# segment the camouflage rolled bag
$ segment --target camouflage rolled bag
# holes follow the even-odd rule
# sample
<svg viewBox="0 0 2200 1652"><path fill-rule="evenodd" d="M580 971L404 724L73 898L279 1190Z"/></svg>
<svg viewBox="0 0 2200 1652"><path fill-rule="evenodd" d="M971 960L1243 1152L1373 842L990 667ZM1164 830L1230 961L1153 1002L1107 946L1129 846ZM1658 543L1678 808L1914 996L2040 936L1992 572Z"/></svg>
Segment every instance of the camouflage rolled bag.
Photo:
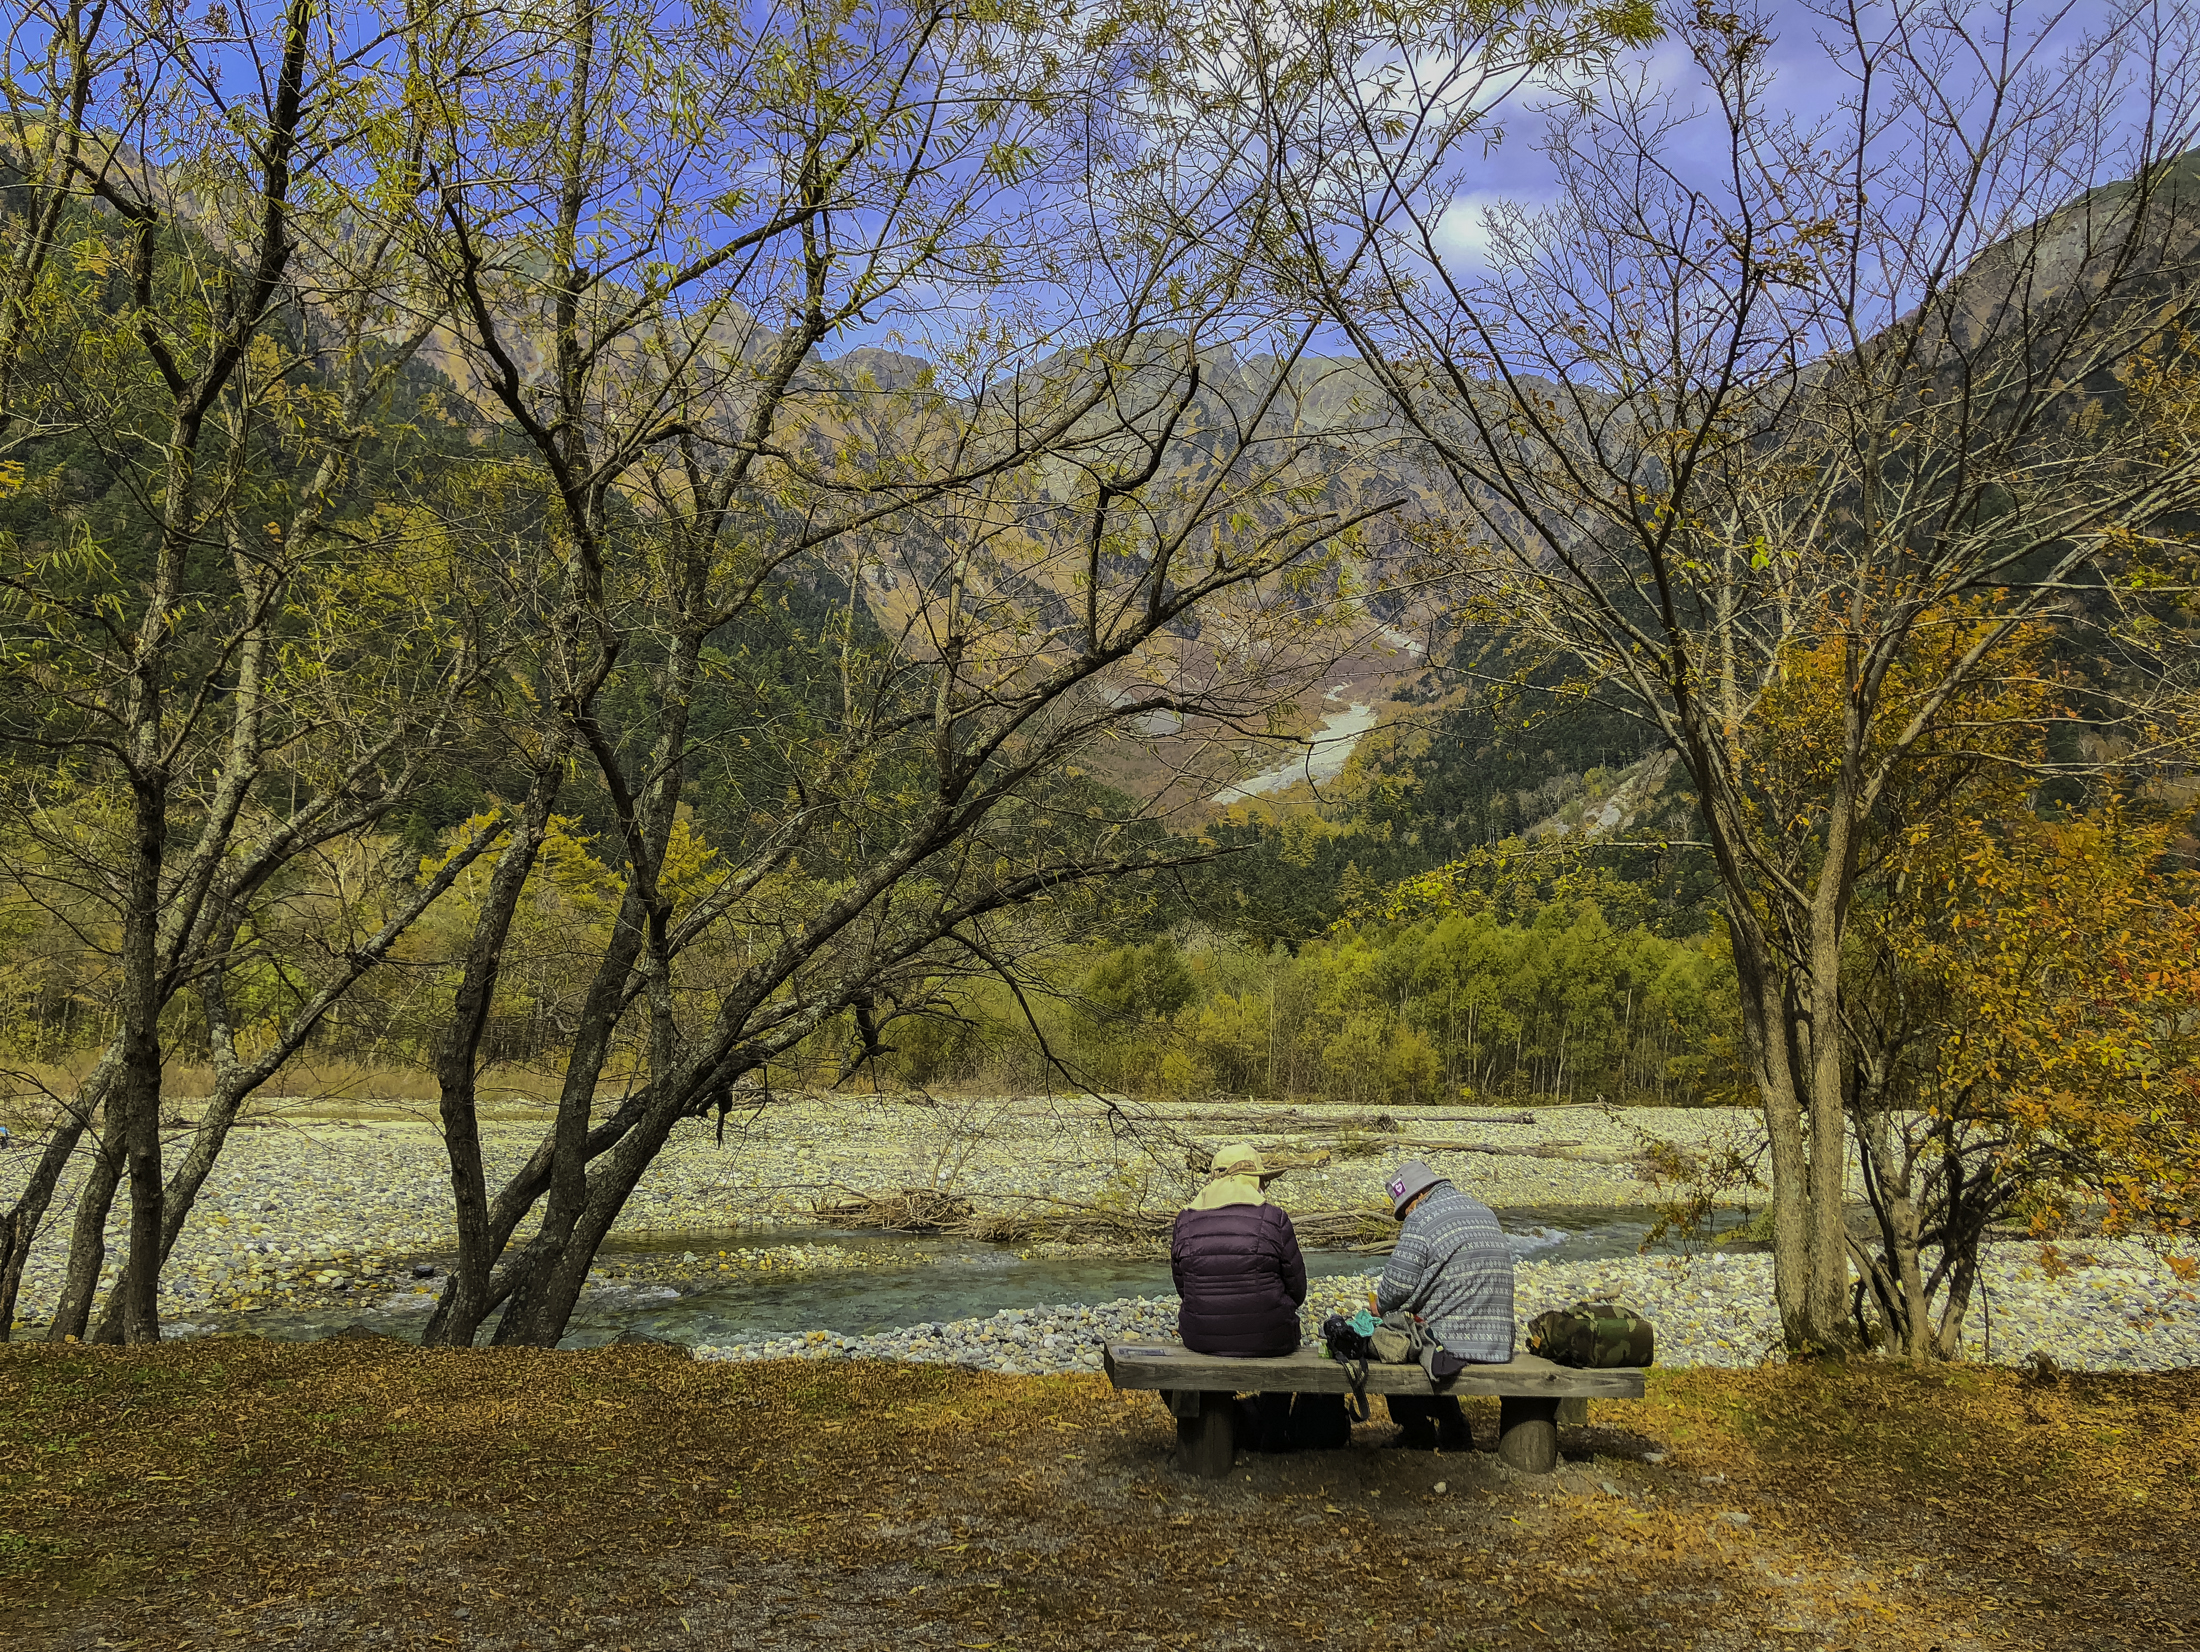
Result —
<svg viewBox="0 0 2200 1652"><path fill-rule="evenodd" d="M1371 1359L1379 1363L1421 1365L1433 1386L1445 1382L1467 1363L1443 1347L1419 1316L1403 1310L1396 1310L1384 1316L1369 1337Z"/></svg>
<svg viewBox="0 0 2200 1652"><path fill-rule="evenodd" d="M1397 1310L1385 1315L1369 1334L1370 1358L1376 1362L1391 1364L1421 1363L1423 1350L1438 1344L1419 1317L1403 1310Z"/></svg>
<svg viewBox="0 0 2200 1652"><path fill-rule="evenodd" d="M1654 1326L1633 1310L1615 1303L1583 1301L1569 1309L1544 1312L1529 1323L1526 1341L1527 1351L1557 1364L1586 1369L1603 1369L1650 1366L1654 1361Z"/></svg>

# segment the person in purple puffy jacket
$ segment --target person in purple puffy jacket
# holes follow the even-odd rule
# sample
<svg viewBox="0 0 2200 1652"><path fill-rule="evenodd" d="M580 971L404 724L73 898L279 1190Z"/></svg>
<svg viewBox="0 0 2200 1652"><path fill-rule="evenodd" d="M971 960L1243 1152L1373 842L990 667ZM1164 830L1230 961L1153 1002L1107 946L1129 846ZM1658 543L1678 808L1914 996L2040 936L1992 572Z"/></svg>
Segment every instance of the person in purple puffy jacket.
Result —
<svg viewBox="0 0 2200 1652"><path fill-rule="evenodd" d="M1179 1332L1186 1347L1194 1352L1231 1357L1283 1357L1297 1352L1300 1342L1299 1308L1308 1291L1304 1260L1288 1215L1266 1200L1262 1182L1266 1167L1249 1143L1224 1146L1212 1159L1211 1181L1175 1219L1171 1248L1172 1274L1180 1297ZM1290 1420L1291 1394L1261 1394L1249 1417L1257 1450L1289 1449L1293 1441Z"/></svg>

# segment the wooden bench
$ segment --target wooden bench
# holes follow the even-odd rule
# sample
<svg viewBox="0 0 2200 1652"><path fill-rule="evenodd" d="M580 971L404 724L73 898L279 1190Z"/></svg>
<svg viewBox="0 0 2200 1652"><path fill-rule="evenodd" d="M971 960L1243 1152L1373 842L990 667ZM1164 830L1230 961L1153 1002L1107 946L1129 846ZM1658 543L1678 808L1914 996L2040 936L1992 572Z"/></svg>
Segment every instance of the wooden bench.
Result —
<svg viewBox="0 0 2200 1652"><path fill-rule="evenodd" d="M1162 1391L1178 1423L1178 1463L1203 1478L1228 1475L1235 1458L1235 1396L1241 1392L1350 1393L1347 1368L1310 1345L1282 1358L1232 1358L1196 1354L1175 1343L1108 1344L1103 1363L1117 1389ZM1444 1383L1432 1384L1418 1365L1369 1364L1364 1389L1367 1394L1461 1395L1496 1396L1501 1398L1498 1455L1509 1466L1528 1473L1550 1473L1557 1465L1556 1429L1562 1403L1579 1402L1578 1413L1567 1421L1585 1421L1588 1398L1643 1398L1645 1373L1639 1368L1581 1370L1524 1354L1504 1365L1469 1365Z"/></svg>

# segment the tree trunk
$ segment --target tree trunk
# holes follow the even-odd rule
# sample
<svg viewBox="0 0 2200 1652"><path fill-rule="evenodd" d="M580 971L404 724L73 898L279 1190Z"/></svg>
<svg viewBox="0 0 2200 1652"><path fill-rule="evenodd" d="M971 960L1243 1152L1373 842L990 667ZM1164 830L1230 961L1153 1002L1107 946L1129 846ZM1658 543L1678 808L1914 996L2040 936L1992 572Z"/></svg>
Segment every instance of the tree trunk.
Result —
<svg viewBox="0 0 2200 1652"><path fill-rule="evenodd" d="M479 1048L492 1007L510 926L541 847L564 774L563 746L552 740L531 785L519 825L498 857L469 943L465 967L448 1022L436 1046L435 1065L459 1242L457 1263L421 1337L425 1346L471 1346L483 1319L492 1309L491 1272L503 1248L503 1238L493 1232L481 1149L476 1088Z"/></svg>
<svg viewBox="0 0 2200 1652"><path fill-rule="evenodd" d="M1902 1305L1905 1311L1898 1351L1911 1360L1925 1360L1932 1352L1931 1323L1922 1267L1919 1218L1915 1205L1905 1191L1892 1210L1895 1244L1895 1263Z"/></svg>
<svg viewBox="0 0 2200 1652"><path fill-rule="evenodd" d="M159 969L160 883L166 840L166 775L157 769L134 776L136 831L127 890L122 946L123 1060L117 1095L122 1149L130 1182L130 1245L114 1290L121 1302L118 1336L131 1343L158 1341L160 1335L157 1300L164 1194L159 1128L162 1085L162 1047L159 1020L163 1004Z"/></svg>
<svg viewBox="0 0 2200 1652"><path fill-rule="evenodd" d="M1809 1175L1809 1261L1800 1329L1804 1348L1835 1350L1851 1343L1846 1310L1849 1280L1846 1228L1847 1054L1843 1020L1841 955L1848 901L1846 866L1851 854L1851 834L1840 827L1844 812L1837 808L1810 915L1807 992Z"/></svg>
<svg viewBox="0 0 2200 1652"><path fill-rule="evenodd" d="M119 1065L119 1049L111 1043L65 1109L14 1206L0 1220L0 1342L11 1341L21 1282L31 1248L67 1163L73 1155Z"/></svg>
<svg viewBox="0 0 2200 1652"><path fill-rule="evenodd" d="M1977 1269L1974 1261L1960 1261L1950 1270L1940 1316L1932 1338L1931 1349L1939 1358L1952 1361L1961 1357L1961 1335L1971 1297L1977 1281Z"/></svg>
<svg viewBox="0 0 2200 1652"><path fill-rule="evenodd" d="M1913 1143L1905 1138L1897 1149L1885 1111L1875 1106L1858 1120L1856 1134L1870 1201L1880 1229L1880 1254L1874 1258L1864 1246L1851 1241L1851 1254L1869 1286L1880 1311L1884 1344L1896 1356L1916 1362L1931 1358L1934 1350L1931 1319L1921 1256L1922 1221L1914 1190L1916 1156Z"/></svg>
<svg viewBox="0 0 2200 1652"><path fill-rule="evenodd" d="M674 1096L659 1097L646 1114L606 1156L606 1162L587 1181L584 1201L573 1222L558 1232L547 1230L529 1244L514 1264L514 1286L493 1338L494 1345L554 1348L563 1337L597 1253L629 1197L685 1110Z"/></svg>
<svg viewBox="0 0 2200 1652"><path fill-rule="evenodd" d="M670 1006L669 904L657 886L685 772L686 731L698 675L701 633L690 628L676 638L654 683L660 727L643 773L650 777L621 812L627 882L609 944L599 962L581 1013L561 1092L548 1165L548 1197L540 1229L507 1271L508 1295L493 1343L553 1347L561 1339L597 1251L629 1195L681 1115L683 1098L666 1087L697 1087L703 1075L677 1075L678 1037ZM643 1116L609 1149L609 1162L591 1177L594 1099L640 964L650 1020L651 1102ZM690 545L682 607L700 608L709 545ZM615 796L628 795L610 749L592 738L591 745ZM511 1198L499 1198L507 1216L515 1211Z"/></svg>
<svg viewBox="0 0 2200 1652"><path fill-rule="evenodd" d="M1979 1249L1986 1225L2003 1203L1994 1190L2001 1171L1992 1158L1972 1173L1958 1124L1942 1120L1938 1132L1942 1164L1942 1219L1940 1223L1946 1284L1941 1314L1933 1336L1933 1349L1943 1360L1960 1358L1962 1328L1979 1275Z"/></svg>
<svg viewBox="0 0 2200 1652"><path fill-rule="evenodd" d="M515 1341L514 1324L537 1327L556 1322L546 1342L536 1333L520 1331L515 1338L524 1345L555 1346L602 1236L587 1241L580 1232L595 1202L596 1191L588 1175L588 1147L596 1090L612 1046L633 967L642 951L646 919L634 881L629 883L586 1001L565 1077L551 1143L546 1205L540 1229L514 1265L515 1299L508 1303L493 1340L500 1346ZM577 1245L585 1251L580 1275L562 1312L534 1305L541 1291L559 1292L545 1281L558 1274L562 1258Z"/></svg>
<svg viewBox="0 0 2200 1652"><path fill-rule="evenodd" d="M106 1254L105 1224L123 1173L123 1129L119 1108L109 1099L96 1140L95 1156L79 1194L63 1291L48 1331L49 1342L81 1339L85 1334ZM120 1046L117 1042L117 1085L121 1078Z"/></svg>
<svg viewBox="0 0 2200 1652"><path fill-rule="evenodd" d="M198 979L216 1081L188 1152L165 1188L155 1274L165 1267L181 1231L245 1101L306 1043L330 1007L368 970L383 960L389 949L500 834L485 829L455 852L369 942L349 952L349 968L302 1005L275 1039L250 1063L239 1061L228 994L228 966L242 920L241 910L225 898L207 936L206 953L213 961ZM109 1298L95 1340L108 1342L124 1338L127 1306L117 1297Z"/></svg>
<svg viewBox="0 0 2200 1652"><path fill-rule="evenodd" d="M22 1275L34 1240L59 1179L85 1128L81 1120L71 1115L56 1126L16 1203L0 1219L0 1343L11 1340Z"/></svg>
<svg viewBox="0 0 2200 1652"><path fill-rule="evenodd" d="M1769 956L1770 946L1749 915L1736 912L1730 900L1728 918L1742 1011L1745 1055L1759 1093L1771 1159L1774 1293L1788 1347L1809 1346L1808 1298L1810 1225L1803 1101L1796 1082L1796 1060L1786 1032L1792 1023L1780 974Z"/></svg>
<svg viewBox="0 0 2200 1652"><path fill-rule="evenodd" d="M152 1270L156 1280L165 1266L195 1200L220 1153L248 1090L218 1084L197 1127L191 1147L165 1188ZM92 1341L103 1343L144 1340L127 1335L126 1303L118 1290L106 1301Z"/></svg>

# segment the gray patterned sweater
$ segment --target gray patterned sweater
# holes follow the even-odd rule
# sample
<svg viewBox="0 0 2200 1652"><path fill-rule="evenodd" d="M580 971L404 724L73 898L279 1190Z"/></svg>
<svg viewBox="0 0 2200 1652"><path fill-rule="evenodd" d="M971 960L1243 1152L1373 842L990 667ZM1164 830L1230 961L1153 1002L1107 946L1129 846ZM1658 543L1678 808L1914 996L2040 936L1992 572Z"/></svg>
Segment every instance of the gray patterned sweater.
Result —
<svg viewBox="0 0 2200 1652"><path fill-rule="evenodd" d="M1377 1288L1378 1311L1386 1313L1403 1308L1420 1316L1444 1348L1470 1363L1503 1363L1514 1357L1514 1256L1492 1210L1446 1181L1437 1183L1406 1218L1395 1249Z"/></svg>

